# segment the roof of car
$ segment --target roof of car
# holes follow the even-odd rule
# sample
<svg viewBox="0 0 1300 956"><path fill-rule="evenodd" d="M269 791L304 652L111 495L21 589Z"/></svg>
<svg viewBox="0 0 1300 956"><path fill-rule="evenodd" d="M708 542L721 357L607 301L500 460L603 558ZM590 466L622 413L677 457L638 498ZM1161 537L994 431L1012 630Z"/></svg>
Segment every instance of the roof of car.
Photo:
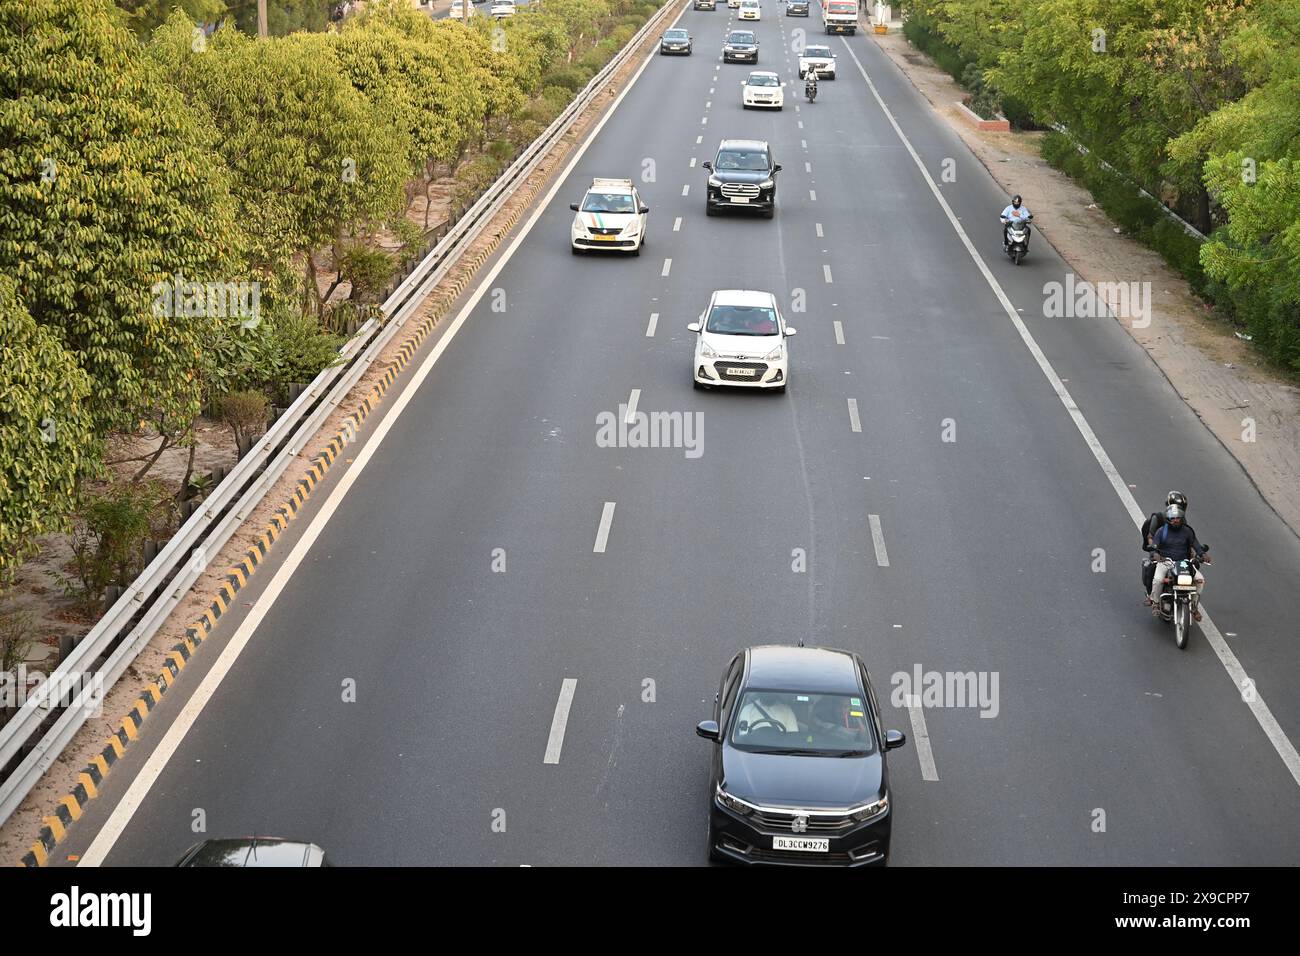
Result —
<svg viewBox="0 0 1300 956"><path fill-rule="evenodd" d="M776 77L779 75L772 71L751 71L749 75L751 77L757 76Z"/></svg>
<svg viewBox="0 0 1300 956"><path fill-rule="evenodd" d="M623 192L630 193L633 187L631 179L599 178L594 178L591 185L590 190L601 192Z"/></svg>
<svg viewBox="0 0 1300 956"><path fill-rule="evenodd" d="M720 305L753 306L771 306L774 302L774 295L767 292L752 290L718 290L713 293L713 303Z"/></svg>
<svg viewBox="0 0 1300 956"><path fill-rule="evenodd" d="M768 145L767 141L744 139L723 139L720 144L719 149L741 149L768 150Z"/></svg>
<svg viewBox="0 0 1300 956"><path fill-rule="evenodd" d="M830 648L783 645L763 645L749 648L749 673L748 686L767 688L832 693L856 693L861 688L852 657L848 652Z"/></svg>
<svg viewBox="0 0 1300 956"><path fill-rule="evenodd" d="M234 839L211 839L192 847L181 863L186 866L263 867L283 867L320 866L324 856L322 849L314 844L265 837L251 837Z"/></svg>

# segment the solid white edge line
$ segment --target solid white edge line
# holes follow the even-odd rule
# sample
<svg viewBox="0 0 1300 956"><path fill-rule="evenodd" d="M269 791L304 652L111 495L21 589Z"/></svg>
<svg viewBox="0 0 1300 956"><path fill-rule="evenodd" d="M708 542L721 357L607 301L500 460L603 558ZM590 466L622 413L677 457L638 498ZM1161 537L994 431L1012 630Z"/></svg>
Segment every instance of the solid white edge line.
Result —
<svg viewBox="0 0 1300 956"><path fill-rule="evenodd" d="M280 593L376 450L483 296L531 231L606 124L657 54L651 52L593 128L504 252L484 276L469 299L407 384L387 408L373 435L353 461L276 573L265 591L236 631L220 656L166 732L77 865L98 866L104 860L144 800L152 786Z"/></svg>
<svg viewBox="0 0 1300 956"><path fill-rule="evenodd" d="M1079 408L1003 290L976 249L916 151L887 107L870 77L851 46L844 39L844 45L882 110L963 244L1070 416L1134 523L1140 527L1145 515ZM1232 681L1296 783L1300 786L1300 754L1279 724L1257 688L1247 701L1243 685L1249 677L1202 605L1201 629Z"/></svg>
<svg viewBox="0 0 1300 956"><path fill-rule="evenodd" d="M851 430L856 433L861 431L861 427L856 398L848 398L847 402L851 426Z"/></svg>
<svg viewBox="0 0 1300 956"><path fill-rule="evenodd" d="M889 567L889 562L879 515L869 514L869 521L878 567Z"/></svg>
<svg viewBox="0 0 1300 956"><path fill-rule="evenodd" d="M632 388L626 408L625 422L632 425L634 422L637 405L639 401L641 390L640 388Z"/></svg>
<svg viewBox="0 0 1300 956"><path fill-rule="evenodd" d="M576 678L565 678L562 682L560 693L556 703L544 758L544 764L559 764L568 719L576 687Z"/></svg>
<svg viewBox="0 0 1300 956"><path fill-rule="evenodd" d="M651 313L645 335L647 337L653 337L656 331L659 314L658 312Z"/></svg>
<svg viewBox="0 0 1300 956"><path fill-rule="evenodd" d="M836 342L839 345L844 345L845 341L842 324L840 320L833 320L833 326Z"/></svg>
<svg viewBox="0 0 1300 956"><path fill-rule="evenodd" d="M919 759L923 780L936 782L939 778L929 738L921 700L918 695L909 694L904 697L913 731L913 743Z"/></svg>
<svg viewBox="0 0 1300 956"><path fill-rule="evenodd" d="M608 501L604 503L593 548L593 553L605 553L615 508L615 502Z"/></svg>

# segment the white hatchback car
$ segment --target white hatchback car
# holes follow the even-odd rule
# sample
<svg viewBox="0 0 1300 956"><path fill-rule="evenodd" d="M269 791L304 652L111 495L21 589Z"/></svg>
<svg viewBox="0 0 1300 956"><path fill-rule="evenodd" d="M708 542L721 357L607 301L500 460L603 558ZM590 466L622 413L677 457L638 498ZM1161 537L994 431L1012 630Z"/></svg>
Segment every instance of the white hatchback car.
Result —
<svg viewBox="0 0 1300 956"><path fill-rule="evenodd" d="M490 15L496 19L502 19L515 16L516 10L514 0L493 0L490 7Z"/></svg>
<svg viewBox="0 0 1300 956"><path fill-rule="evenodd" d="M576 214L571 226L571 251L576 255L589 250L617 250L639 255L645 239L649 211L630 179L595 178L580 203L571 203L570 207Z"/></svg>
<svg viewBox="0 0 1300 956"><path fill-rule="evenodd" d="M745 110L751 107L770 108L779 110L783 108L783 84L775 72L765 71L752 71L742 85L742 103Z"/></svg>
<svg viewBox="0 0 1300 956"><path fill-rule="evenodd" d="M693 366L693 381L695 388L722 385L769 389L784 393L788 382L789 368L786 338L795 334L796 329L786 326L775 297L769 292L742 290L721 290L713 292L709 305L698 321L688 325L686 329L697 334Z"/></svg>
<svg viewBox="0 0 1300 956"><path fill-rule="evenodd" d="M741 0L739 9L738 20L761 20L761 9L759 0Z"/></svg>

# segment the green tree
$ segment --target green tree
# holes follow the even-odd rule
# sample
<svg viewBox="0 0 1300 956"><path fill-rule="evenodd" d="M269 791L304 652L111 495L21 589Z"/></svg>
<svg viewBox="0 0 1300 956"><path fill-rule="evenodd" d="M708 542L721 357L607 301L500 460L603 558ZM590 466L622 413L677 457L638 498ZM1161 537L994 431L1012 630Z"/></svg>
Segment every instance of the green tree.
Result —
<svg viewBox="0 0 1300 956"><path fill-rule="evenodd" d="M15 278L18 295L37 325L51 330L93 382L87 403L98 434L135 428L144 419L176 424L191 420L198 407L197 377L210 321L204 316L157 307L157 285L179 275L202 281L235 281L238 232L222 164L212 162L211 128L199 121L151 63L140 56L137 41L115 19L107 0L0 0L0 272Z"/></svg>
<svg viewBox="0 0 1300 956"><path fill-rule="evenodd" d="M93 472L97 458L93 421L88 406L92 382L60 340L57 330L38 325L16 295L16 284L0 277L0 369L0 592L10 584L19 565L34 552L38 536L65 529L82 480Z"/></svg>

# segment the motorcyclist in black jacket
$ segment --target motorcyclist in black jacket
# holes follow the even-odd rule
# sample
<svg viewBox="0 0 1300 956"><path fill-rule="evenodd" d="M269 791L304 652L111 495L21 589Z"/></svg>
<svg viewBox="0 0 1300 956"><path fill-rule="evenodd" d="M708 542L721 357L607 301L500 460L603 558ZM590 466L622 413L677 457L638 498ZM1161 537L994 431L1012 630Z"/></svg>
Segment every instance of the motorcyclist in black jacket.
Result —
<svg viewBox="0 0 1300 956"><path fill-rule="evenodd" d="M1205 553L1207 548L1199 542L1193 530L1184 524L1184 511L1179 505L1171 505L1165 511L1165 524L1152 535L1149 550L1153 552L1156 563L1148 601L1156 611L1168 574L1177 562L1186 559L1199 559L1209 563L1209 559ZM1195 582L1199 596L1203 589L1204 579L1198 568L1195 573ZM1193 614L1193 619L1199 622L1201 618L1199 603Z"/></svg>

